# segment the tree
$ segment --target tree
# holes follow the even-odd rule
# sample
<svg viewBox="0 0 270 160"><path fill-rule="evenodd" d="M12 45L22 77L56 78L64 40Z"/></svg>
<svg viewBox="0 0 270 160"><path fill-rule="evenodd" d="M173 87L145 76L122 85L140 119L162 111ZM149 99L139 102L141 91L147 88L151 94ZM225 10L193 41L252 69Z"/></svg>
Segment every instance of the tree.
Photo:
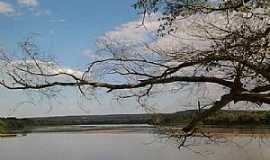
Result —
<svg viewBox="0 0 270 160"><path fill-rule="evenodd" d="M117 42L104 38L99 40L101 51L106 54L105 58L91 62L83 73L68 72L60 69L55 63L51 63L38 55L38 47L29 39L22 43L21 47L26 56L22 59L15 60L6 56L3 58L8 70L6 76L7 80L2 80L0 84L9 89L23 90L27 89L38 90L51 89L55 87L63 87L70 86L77 87L85 95L87 91L102 88L106 89L108 93L118 91L130 91L129 94L120 95L121 98L137 97L139 102L141 98L148 96L159 88L173 85L178 86L180 90L188 84L214 84L208 89L217 88L221 89L220 99L210 103L207 109L196 116L182 131L192 134L196 125L205 118L231 103L246 102L261 106L270 104L270 52L269 48L270 36L270 5L268 0L222 0L218 1L196 0L140 0L133 6L144 14L141 25L145 25L146 16L155 12L161 12L160 19L161 24L158 30L159 38L138 44L128 45L122 42ZM165 39L169 40L169 47L159 46L159 42ZM180 25L184 23L192 22L184 29ZM105 75L101 79L97 74ZM186 37L193 40L186 41ZM117 78L118 82L112 81ZM172 42L177 44L172 46Z"/></svg>

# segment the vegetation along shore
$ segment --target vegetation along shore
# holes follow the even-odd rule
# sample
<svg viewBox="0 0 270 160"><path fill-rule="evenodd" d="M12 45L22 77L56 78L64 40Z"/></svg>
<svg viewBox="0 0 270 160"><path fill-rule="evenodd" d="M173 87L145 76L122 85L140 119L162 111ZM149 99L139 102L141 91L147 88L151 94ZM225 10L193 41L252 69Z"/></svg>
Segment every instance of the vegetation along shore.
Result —
<svg viewBox="0 0 270 160"><path fill-rule="evenodd" d="M172 126L188 124L192 119L199 112L195 110L189 110L187 111L183 111L172 113L145 114L126 114L104 115L95 115L73 116L46 117L24 118L17 118L13 117L5 118L1 118L0 123L0 134L2 135L19 132L27 131L31 128L42 126L50 126L73 125L91 125L114 124L148 124L153 125ZM270 125L270 111L227 111L223 110L209 117L202 121L202 125L214 125L217 127L240 127L238 126L247 127L257 127Z"/></svg>

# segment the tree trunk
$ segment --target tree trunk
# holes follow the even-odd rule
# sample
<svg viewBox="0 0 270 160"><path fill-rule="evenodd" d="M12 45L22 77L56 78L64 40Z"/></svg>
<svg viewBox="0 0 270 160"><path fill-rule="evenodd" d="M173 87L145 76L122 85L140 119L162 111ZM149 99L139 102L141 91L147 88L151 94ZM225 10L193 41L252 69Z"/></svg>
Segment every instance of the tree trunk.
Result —
<svg viewBox="0 0 270 160"><path fill-rule="evenodd" d="M204 119L214 113L222 108L228 104L232 101L233 101L233 95L229 94L225 95L223 95L220 100L215 102L213 106L209 109L201 113L200 113L195 117L193 119L187 126L182 129L184 132L188 132L192 131L197 124Z"/></svg>

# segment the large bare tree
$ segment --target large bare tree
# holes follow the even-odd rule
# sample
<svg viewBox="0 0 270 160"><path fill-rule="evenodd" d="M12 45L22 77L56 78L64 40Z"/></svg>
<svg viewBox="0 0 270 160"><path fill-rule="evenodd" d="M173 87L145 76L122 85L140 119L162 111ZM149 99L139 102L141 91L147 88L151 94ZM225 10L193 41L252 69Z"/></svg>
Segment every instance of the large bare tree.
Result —
<svg viewBox="0 0 270 160"><path fill-rule="evenodd" d="M199 0L140 0L134 5L143 15L141 27L147 26L146 18L154 12L158 12L160 24L157 31L158 37L139 43L126 45L124 42L111 40L107 37L99 39L99 52L103 54L103 58L91 62L83 72L71 72L63 70L54 63L41 57L37 46L29 39L22 43L21 47L25 56L15 59L8 56L2 56L4 66L8 69L0 84L8 89L23 90L48 90L58 87L64 87L69 86L78 87L82 94L86 94L90 91L100 88L106 89L108 93L121 91L119 97L124 98L135 97L139 100L150 95L160 89L177 86L179 91L190 84L210 84L209 90L218 88L223 91L218 93L220 98L210 103L206 110L197 115L182 131L192 133L196 125L205 118L231 103L246 102L261 106L262 105L269 106L270 102L270 34L270 6L268 0L219 0L215 1ZM162 41L167 41L166 46L160 45Z"/></svg>

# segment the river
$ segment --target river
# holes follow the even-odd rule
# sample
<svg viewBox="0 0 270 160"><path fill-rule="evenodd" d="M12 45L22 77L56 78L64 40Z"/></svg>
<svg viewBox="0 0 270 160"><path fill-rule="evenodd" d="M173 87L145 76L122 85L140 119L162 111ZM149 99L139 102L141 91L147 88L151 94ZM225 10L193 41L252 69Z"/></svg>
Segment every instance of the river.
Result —
<svg viewBox="0 0 270 160"><path fill-rule="evenodd" d="M136 132L134 125L129 131L122 128L118 129L114 125L114 130L106 129L103 130L99 128L99 131L56 132L45 132L45 131L28 134L25 136L19 136L11 138L0 138L0 152L1 160L180 160L256 160L270 159L270 140L267 135L255 135L227 136L226 141L223 140L218 143L207 144L208 142L203 138L197 138L192 145L186 148L178 149L175 139L160 138L160 135L149 131L142 132L141 127Z"/></svg>

